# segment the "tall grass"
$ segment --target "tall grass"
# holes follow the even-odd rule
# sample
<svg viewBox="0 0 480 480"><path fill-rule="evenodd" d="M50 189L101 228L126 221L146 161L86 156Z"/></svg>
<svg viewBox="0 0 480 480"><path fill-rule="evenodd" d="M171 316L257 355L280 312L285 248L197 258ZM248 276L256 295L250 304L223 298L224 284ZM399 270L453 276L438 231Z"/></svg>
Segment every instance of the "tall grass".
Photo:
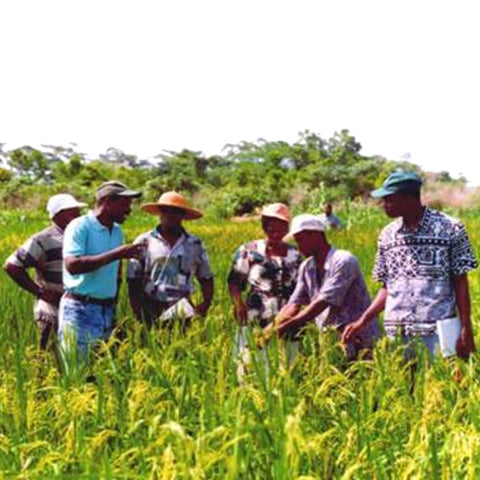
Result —
<svg viewBox="0 0 480 480"><path fill-rule="evenodd" d="M254 351L254 360L240 384L237 379L233 345L236 328L224 282L232 254L241 242L262 236L258 221L240 223L190 223L186 226L205 241L216 276L216 298L208 318L197 322L184 334L177 329L145 331L130 314L124 285L118 312L118 329L126 332L124 341L114 337L99 349L91 369L97 383L86 383L83 376L59 376L52 355L41 356L37 349L37 333L31 314L32 300L3 275L0 281L0 360L0 469L3 475L24 478L282 478L478 478L480 466L480 370L478 354L466 362L438 360L429 368L423 351L412 384L412 366L403 362L402 347L381 341L375 351L373 360L347 364L340 348L330 333L321 338L316 328L308 328L295 363L288 368L276 340L268 348L270 370L267 374L261 357ZM350 212L350 229L330 234L333 243L356 254L369 280L378 232L387 220L376 210ZM46 224L45 217L13 212L0 218L5 233L0 240L2 260L23 240ZM128 239L153 226L151 217L139 215L128 219L125 228ZM471 275L474 322L479 312L479 280L476 272ZM480 244L476 217L465 217L476 251ZM462 380L456 383L452 374L458 366L462 372ZM376 287L368 280L372 293Z"/></svg>

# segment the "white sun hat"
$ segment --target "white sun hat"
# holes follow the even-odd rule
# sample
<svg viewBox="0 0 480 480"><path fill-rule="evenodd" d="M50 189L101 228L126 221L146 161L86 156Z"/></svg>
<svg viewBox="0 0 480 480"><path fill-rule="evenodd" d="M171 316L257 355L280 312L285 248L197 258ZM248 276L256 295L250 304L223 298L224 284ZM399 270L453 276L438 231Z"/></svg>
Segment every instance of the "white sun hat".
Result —
<svg viewBox="0 0 480 480"><path fill-rule="evenodd" d="M87 206L87 203L78 202L72 195L63 193L64 194L58 194L51 197L50 198L47 204L47 211L51 220L54 216L63 210L74 208L81 208Z"/></svg>
<svg viewBox="0 0 480 480"><path fill-rule="evenodd" d="M290 231L287 235L282 238L284 242L288 241L294 238L294 234L295 235L303 231L318 231L323 232L327 230L327 226L325 224L318 216L311 214L302 214L293 218L291 225Z"/></svg>

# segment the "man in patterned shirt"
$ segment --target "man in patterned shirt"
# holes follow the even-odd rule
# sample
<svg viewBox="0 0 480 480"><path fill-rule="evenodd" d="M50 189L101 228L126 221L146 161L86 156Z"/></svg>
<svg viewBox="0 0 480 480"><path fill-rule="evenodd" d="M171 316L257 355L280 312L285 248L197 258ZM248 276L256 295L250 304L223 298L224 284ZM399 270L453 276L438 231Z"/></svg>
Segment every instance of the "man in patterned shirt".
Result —
<svg viewBox="0 0 480 480"><path fill-rule="evenodd" d="M59 194L51 197L48 202L47 209L52 225L28 239L22 246L7 259L4 268L10 277L21 287L36 297L34 308L34 317L40 332L40 350L46 350L51 333L56 331L58 324L58 308L60 299L63 293L62 272L62 247L65 228L72 220L80 215L80 208L87 204L78 202L70 194ZM31 268L35 269L36 275L35 281L31 278L27 270Z"/></svg>
<svg viewBox="0 0 480 480"><path fill-rule="evenodd" d="M373 198L382 198L382 205L387 215L397 219L384 228L379 237L373 277L383 284L371 306L344 333L344 340L352 339L367 326L372 318L385 309L385 327L387 335L391 337L399 335L406 344L415 337L419 338L433 354L438 346L437 322L458 316L461 324L460 336L456 345L457 356L465 357L475 350L470 314L470 302L467 272L478 267L464 226L456 219L422 205L420 197L421 179L417 174L398 171L391 174L380 189L372 192Z"/></svg>
<svg viewBox="0 0 480 480"><path fill-rule="evenodd" d="M200 316L205 316L210 306L213 296L213 276L206 251L200 239L188 233L182 226L182 220L194 220L202 217L202 213L192 208L181 194L174 192L166 192L160 198L158 202L142 205L141 210L160 217L160 223L156 228L137 237L134 243L144 245L144 255L138 259L131 259L128 266L129 297L131 306L137 318L146 322L148 328L168 309L183 299L188 299L194 290L193 283L194 277L198 280L203 298L201 303L195 306L195 312Z"/></svg>

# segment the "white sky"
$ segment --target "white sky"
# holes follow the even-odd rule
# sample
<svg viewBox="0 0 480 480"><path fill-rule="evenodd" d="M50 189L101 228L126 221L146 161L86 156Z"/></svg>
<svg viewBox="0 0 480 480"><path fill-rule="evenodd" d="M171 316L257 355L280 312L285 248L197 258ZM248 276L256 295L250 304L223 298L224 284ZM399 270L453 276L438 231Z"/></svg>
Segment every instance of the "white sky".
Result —
<svg viewBox="0 0 480 480"><path fill-rule="evenodd" d="M110 146L144 157L167 150L194 149L210 154L219 153L225 144L247 140L296 140L298 132L308 129L326 138L342 128L347 128L363 146L362 154L380 154L392 159L401 159L404 154L427 170L449 170L454 176L463 173L474 184L480 184L479 149L480 84L479 59L480 36L479 17L475 1L379 0L333 0L327 1L131 0L8 0L0 3L0 142L7 142L7 149L23 145L79 143L79 149L91 154L103 153Z"/></svg>

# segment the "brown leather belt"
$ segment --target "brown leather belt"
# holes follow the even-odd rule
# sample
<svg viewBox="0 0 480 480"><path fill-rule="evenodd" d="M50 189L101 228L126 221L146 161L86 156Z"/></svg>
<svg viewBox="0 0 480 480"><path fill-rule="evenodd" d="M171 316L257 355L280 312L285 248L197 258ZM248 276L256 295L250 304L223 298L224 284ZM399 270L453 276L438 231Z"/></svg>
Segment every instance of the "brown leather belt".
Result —
<svg viewBox="0 0 480 480"><path fill-rule="evenodd" d="M115 298L100 299L93 297L82 295L77 294L70 292L65 292L65 298L66 298L78 301L85 303L89 303L97 305L106 306L112 306L115 302Z"/></svg>

